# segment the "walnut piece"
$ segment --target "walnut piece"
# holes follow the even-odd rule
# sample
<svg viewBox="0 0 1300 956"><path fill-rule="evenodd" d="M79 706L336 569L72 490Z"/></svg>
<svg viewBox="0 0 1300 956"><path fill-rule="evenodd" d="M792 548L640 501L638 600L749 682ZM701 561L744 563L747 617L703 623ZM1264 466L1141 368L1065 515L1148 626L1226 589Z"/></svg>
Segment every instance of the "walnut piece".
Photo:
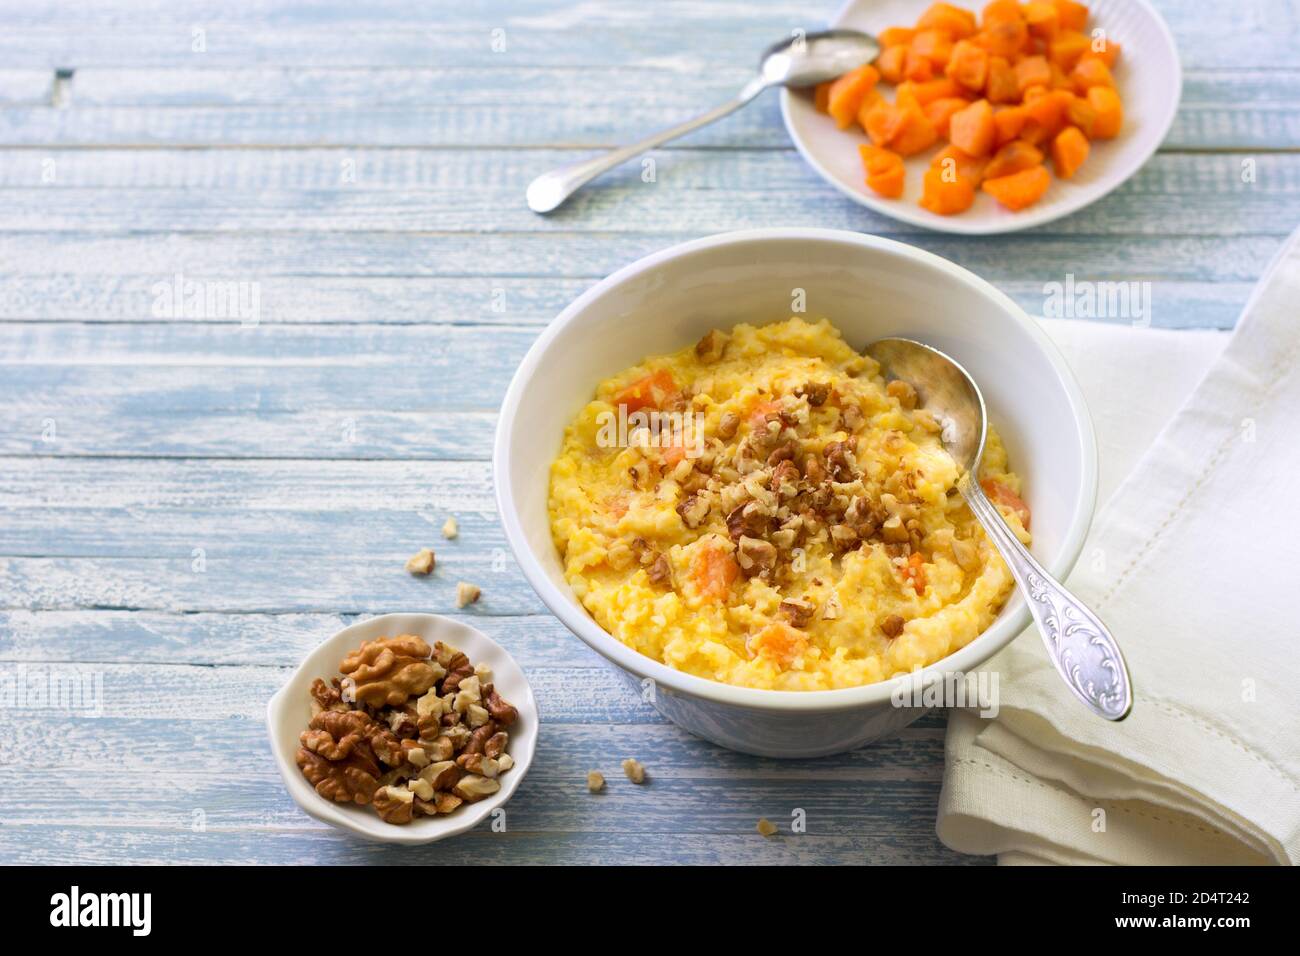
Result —
<svg viewBox="0 0 1300 956"><path fill-rule="evenodd" d="M442 527L441 532L444 538L448 540L456 539L458 535L458 524L455 516L449 516L446 520Z"/></svg>
<svg viewBox="0 0 1300 956"><path fill-rule="evenodd" d="M632 758L627 758L622 761L622 768L625 774L630 781L635 784L644 784L646 777L646 770L644 765L639 761Z"/></svg>
<svg viewBox="0 0 1300 956"><path fill-rule="evenodd" d="M481 595L481 589L475 585L464 581L458 581L456 588L456 604L457 608L463 608L468 605L477 602Z"/></svg>
<svg viewBox="0 0 1300 956"><path fill-rule="evenodd" d="M587 773L586 783L588 791L592 793L596 793L601 791L605 788L606 782L604 776L598 771L592 770Z"/></svg>
<svg viewBox="0 0 1300 956"><path fill-rule="evenodd" d="M428 548L423 548L406 561L405 569L411 574L425 576L430 574L435 567L436 559L434 552Z"/></svg>
<svg viewBox="0 0 1300 956"><path fill-rule="evenodd" d="M777 833L778 829L775 825L765 818L760 818L757 823L756 828L757 832L764 837L771 837Z"/></svg>
<svg viewBox="0 0 1300 956"><path fill-rule="evenodd" d="M375 810L384 821L391 824L405 824L411 821L414 808L414 794L407 789L393 786L387 786L376 791L373 800Z"/></svg>
<svg viewBox="0 0 1300 956"><path fill-rule="evenodd" d="M431 650L428 644L416 635L402 635L363 643L359 649L348 655L340 666L340 671L352 678L355 683L355 700L366 706L394 706L404 703L409 697L422 695L443 675L435 663L428 660Z"/></svg>

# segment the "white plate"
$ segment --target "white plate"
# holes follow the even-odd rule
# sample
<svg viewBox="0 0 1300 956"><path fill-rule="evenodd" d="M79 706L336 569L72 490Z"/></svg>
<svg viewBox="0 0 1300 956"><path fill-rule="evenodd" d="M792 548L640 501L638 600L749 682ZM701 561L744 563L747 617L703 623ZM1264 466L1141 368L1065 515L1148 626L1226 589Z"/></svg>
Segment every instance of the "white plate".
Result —
<svg viewBox="0 0 1300 956"><path fill-rule="evenodd" d="M438 615L405 613L384 615L355 623L329 638L312 651L268 705L268 726L272 751L291 797L313 818L372 840L405 845L425 844L467 831L509 800L527 772L533 758L539 726L537 706L524 673L504 648L474 628ZM370 806L336 803L320 796L301 773L295 759L301 733L311 720L310 686L317 676L328 681L338 675L338 667L345 656L363 642L401 634L415 634L431 645L438 639L462 650L473 664L486 663L493 671L493 681L502 697L516 708L520 716L509 732L508 752L515 761L514 767L500 776L500 791L481 801L464 804L449 815L433 817L417 816L409 825L386 824Z"/></svg>
<svg viewBox="0 0 1300 956"><path fill-rule="evenodd" d="M1070 181L1052 177L1052 184L1041 201L1021 212L1008 211L980 189L970 210L953 216L940 216L919 206L922 174L937 148L907 160L906 190L899 200L879 197L867 187L857 145L870 141L858 125L839 131L830 117L815 110L810 92L781 91L782 116L798 151L822 177L853 200L895 219L948 233L989 234L1027 229L1070 214L1106 195L1132 176L1158 148L1172 124L1181 93L1181 70L1175 44L1165 22L1145 0L1092 0L1087 30L1100 27L1122 47L1113 75L1124 103L1124 127L1116 139L1094 141L1087 161ZM932 0L850 0L832 20L831 25L877 34L888 26L912 26ZM984 4L955 1L960 6L981 10Z"/></svg>

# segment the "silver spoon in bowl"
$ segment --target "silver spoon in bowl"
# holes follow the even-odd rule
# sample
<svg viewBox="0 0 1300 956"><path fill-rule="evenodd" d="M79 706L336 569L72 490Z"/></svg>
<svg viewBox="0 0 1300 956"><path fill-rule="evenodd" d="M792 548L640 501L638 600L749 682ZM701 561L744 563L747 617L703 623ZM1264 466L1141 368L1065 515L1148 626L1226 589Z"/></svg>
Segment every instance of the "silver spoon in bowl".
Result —
<svg viewBox="0 0 1300 956"><path fill-rule="evenodd" d="M1132 707L1131 680L1122 654L1112 634L1094 613L1040 565L1011 530L979 484L978 475L987 432L985 404L981 392L968 372L951 357L929 346L902 338L885 338L869 345L864 352L878 362L887 378L904 380L916 390L920 404L942 424L941 443L962 471L957 488L1007 564L1023 594L1055 668L1077 698L1099 716L1115 721L1125 719Z"/></svg>
<svg viewBox="0 0 1300 956"><path fill-rule="evenodd" d="M806 34L800 33L769 48L761 57L759 73L733 99L710 111L630 145L541 175L529 185L526 196L529 208L536 213L548 213L557 208L582 186L599 175L651 149L716 121L746 105L768 88L778 86L804 88L836 78L875 59L880 49L878 42L868 34L849 30L831 30Z"/></svg>

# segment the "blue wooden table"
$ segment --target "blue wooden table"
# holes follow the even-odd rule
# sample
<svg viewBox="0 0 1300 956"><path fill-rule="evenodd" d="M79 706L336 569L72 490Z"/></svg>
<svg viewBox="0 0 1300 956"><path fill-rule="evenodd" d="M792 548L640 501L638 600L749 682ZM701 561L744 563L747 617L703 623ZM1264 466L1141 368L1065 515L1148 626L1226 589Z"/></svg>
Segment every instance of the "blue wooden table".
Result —
<svg viewBox="0 0 1300 956"><path fill-rule="evenodd" d="M658 154L656 182L644 184L634 163L546 220L526 211L522 189L537 172L682 118L738 89L764 44L829 16L830 4L736 0L516 0L401 3L391 0L171 0L75 5L55 0L0 1L0 804L0 862L988 862L950 853L932 833L942 770L942 717L855 754L812 762L776 762L733 755L683 734L629 694L601 662L548 615L515 568L494 515L488 459L496 409L512 371L541 327L582 289L632 259L680 240L751 225L826 225L901 237L972 268L1039 313L1046 282L1076 278L1150 281L1155 325L1228 328L1271 254L1300 217L1300 13L1293 0L1158 0L1179 42L1186 74L1182 110L1162 151L1122 190L1075 216L1015 237L957 238L907 228L849 203L808 170L786 140L774 96ZM485 597L464 615L508 646L531 676L545 720L538 759L512 805L506 834L485 829L423 850L363 846L305 817L285 794L265 744L264 704L306 650L358 616L403 609L454 613L454 582L479 582ZM587 796L585 771L601 767L613 781L625 755L646 762L653 784ZM439 548L439 572L429 580L407 576L402 562L426 542ZM753 830L760 815L786 826L795 807L807 811L807 833L764 839ZM461 538L443 545L437 531L449 513L459 517Z"/></svg>

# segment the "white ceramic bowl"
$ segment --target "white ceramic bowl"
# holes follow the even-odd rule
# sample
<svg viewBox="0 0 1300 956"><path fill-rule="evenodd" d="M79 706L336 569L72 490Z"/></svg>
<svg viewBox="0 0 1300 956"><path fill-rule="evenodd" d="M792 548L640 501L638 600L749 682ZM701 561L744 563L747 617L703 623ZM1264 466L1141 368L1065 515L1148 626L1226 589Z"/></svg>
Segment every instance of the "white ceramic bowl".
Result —
<svg viewBox="0 0 1300 956"><path fill-rule="evenodd" d="M374 841L410 845L430 843L469 830L510 799L527 772L533 758L539 725L537 705L523 672L504 648L471 626L438 615L397 612L360 621L336 633L313 650L268 704L268 726L272 751L290 795L307 814L323 822ZM508 752L516 762L513 768L500 776L500 790L489 798L463 805L449 815L433 817L418 816L408 825L387 824L368 806L335 803L318 795L297 767L295 756L299 748L299 736L311 719L310 685L318 677L328 681L338 675L338 667L345 656L363 642L400 634L416 634L431 645L439 639L464 651L472 663L486 663L493 670L493 681L502 697L518 709L519 719L509 730Z"/></svg>
<svg viewBox="0 0 1300 956"><path fill-rule="evenodd" d="M922 710L892 706L892 689L922 679L925 672L863 687L802 693L736 687L681 673L632 650L601 629L571 593L550 534L547 503L549 466L559 450L565 425L593 395L597 383L648 356L690 346L711 328L788 319L794 290L805 290L808 317L828 317L857 349L882 336L903 335L930 343L962 361L979 382L1033 510L1034 554L1053 572L1064 577L1081 549L1094 507L1097 469L1094 433L1080 390L1054 345L1012 300L973 274L926 251L882 238L833 230L767 229L725 234L675 246L623 268L584 293L551 323L525 357L505 396L494 444L494 475L500 515L510 544L525 575L547 606L583 641L617 665L635 685L648 677L656 681L655 705L665 716L694 733L734 750L779 757L804 757L843 751L899 729L919 717ZM984 634L928 671L971 671L1010 641L1028 623L1028 612L1017 594Z"/></svg>
<svg viewBox="0 0 1300 956"><path fill-rule="evenodd" d="M851 199L895 219L939 231L966 234L990 234L1026 229L1063 217L1105 196L1134 174L1156 151L1172 124L1181 94L1181 68L1172 35L1160 15L1144 0L1088 0L1091 13L1087 29L1100 27L1123 48L1113 74L1124 102L1125 120L1121 134L1113 140L1093 142L1089 158L1071 180L1054 179L1046 195L1035 205L1018 213L1007 210L981 190L970 210L954 216L940 216L919 206L922 174L936 148L908 160L905 193L898 199L881 198L867 187L857 145L870 141L856 124L848 130L839 130L831 118L816 111L810 94L781 90L782 116L795 146L816 172ZM849 0L832 19L831 25L879 34L886 26L912 26L932 0ZM983 3L959 3L961 7L982 9Z"/></svg>

